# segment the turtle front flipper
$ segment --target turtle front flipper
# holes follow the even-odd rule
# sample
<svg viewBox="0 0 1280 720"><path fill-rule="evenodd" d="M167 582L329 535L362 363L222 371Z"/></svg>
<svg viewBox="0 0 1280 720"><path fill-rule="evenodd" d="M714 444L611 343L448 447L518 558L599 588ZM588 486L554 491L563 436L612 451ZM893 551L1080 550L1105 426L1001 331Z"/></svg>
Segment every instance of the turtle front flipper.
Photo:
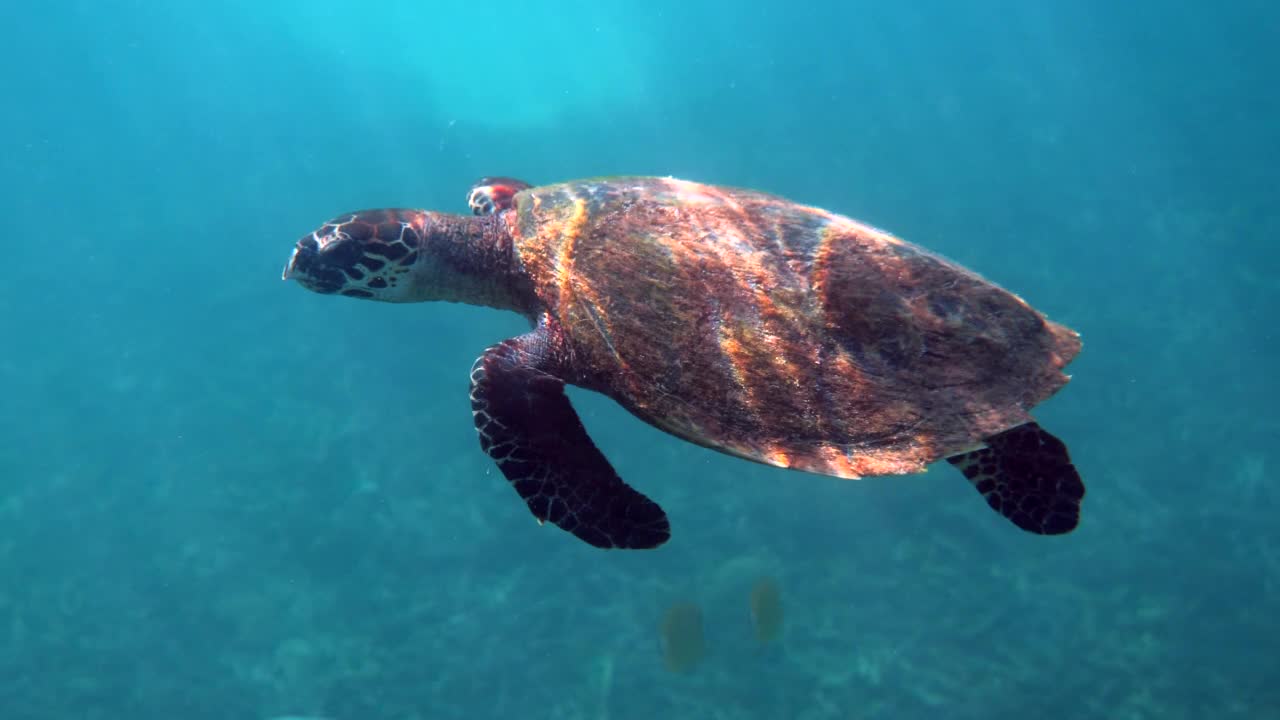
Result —
<svg viewBox="0 0 1280 720"><path fill-rule="evenodd" d="M595 547L645 549L661 545L670 537L668 518L658 505L623 482L591 440L564 391L565 382L557 375L556 333L546 319L537 330L488 348L471 368L471 402L481 447L494 461L540 522L549 521Z"/></svg>
<svg viewBox="0 0 1280 720"><path fill-rule="evenodd" d="M1051 535L1067 533L1077 526L1085 488L1063 442L1031 421L988 438L987 447L948 458L974 485L992 507L1019 527L1033 533Z"/></svg>
<svg viewBox="0 0 1280 720"><path fill-rule="evenodd" d="M515 194L530 187L529 183L517 179L506 177L486 177L480 179L470 188L467 199L469 207L474 215L485 215L494 214L513 207Z"/></svg>

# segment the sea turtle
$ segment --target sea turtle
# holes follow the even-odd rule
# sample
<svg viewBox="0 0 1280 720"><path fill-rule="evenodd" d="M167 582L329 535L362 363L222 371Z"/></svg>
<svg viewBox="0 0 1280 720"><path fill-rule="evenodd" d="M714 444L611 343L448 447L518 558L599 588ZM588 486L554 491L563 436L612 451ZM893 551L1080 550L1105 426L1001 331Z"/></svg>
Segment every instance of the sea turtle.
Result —
<svg viewBox="0 0 1280 720"><path fill-rule="evenodd" d="M311 291L391 302L453 301L513 310L529 318L533 330L487 348L470 370L470 400L480 443L534 514L597 547L652 548L669 539L669 523L661 507L622 481L588 435L563 390L566 383L603 393L646 422L687 441L756 462L842 478L915 473L944 458L960 470L995 509L1025 531L1062 534L1076 527L1084 488L1062 442L1039 426L1027 412L1068 382L1062 370L1082 348L1077 332L1048 320L1018 297L975 274L892 234L837 214L755 191L657 177L617 177L539 186L508 178L482 178L467 195L474 216L409 209L365 210L339 216L299 239L283 273Z"/></svg>

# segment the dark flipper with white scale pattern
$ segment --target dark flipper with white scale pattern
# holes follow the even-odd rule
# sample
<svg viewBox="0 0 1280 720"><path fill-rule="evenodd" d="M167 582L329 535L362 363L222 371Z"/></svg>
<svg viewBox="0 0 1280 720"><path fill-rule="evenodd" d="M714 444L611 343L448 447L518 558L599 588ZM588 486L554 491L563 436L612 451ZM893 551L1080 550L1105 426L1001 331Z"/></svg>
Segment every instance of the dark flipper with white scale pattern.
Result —
<svg viewBox="0 0 1280 720"><path fill-rule="evenodd" d="M622 481L588 435L564 391L565 382L555 375L554 331L544 321L535 332L492 346L474 363L471 374L471 402L482 449L493 459L539 521L549 521L595 547L645 549L663 544L670 536L668 518L658 505Z"/></svg>
<svg viewBox="0 0 1280 720"><path fill-rule="evenodd" d="M1051 535L1067 533L1077 526L1085 489L1080 477L1072 463L1064 443L1032 422L1013 428L988 439L986 448L948 458L974 485L992 507L1019 527L1033 533Z"/></svg>

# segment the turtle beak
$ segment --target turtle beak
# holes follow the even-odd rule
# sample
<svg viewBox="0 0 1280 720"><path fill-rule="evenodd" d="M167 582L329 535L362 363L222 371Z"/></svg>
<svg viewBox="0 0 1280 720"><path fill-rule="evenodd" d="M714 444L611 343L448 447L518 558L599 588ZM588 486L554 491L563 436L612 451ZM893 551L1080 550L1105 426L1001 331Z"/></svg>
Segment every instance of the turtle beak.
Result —
<svg viewBox="0 0 1280 720"><path fill-rule="evenodd" d="M289 280L294 270L298 255L299 249L295 247L282 273L282 280Z"/></svg>
<svg viewBox="0 0 1280 720"><path fill-rule="evenodd" d="M299 270L298 266L300 259L305 260L306 256L314 253L318 250L319 246L317 242L313 236L306 236L298 241L282 273L282 280L286 281L296 276ZM302 270L305 274L307 264L304 261Z"/></svg>

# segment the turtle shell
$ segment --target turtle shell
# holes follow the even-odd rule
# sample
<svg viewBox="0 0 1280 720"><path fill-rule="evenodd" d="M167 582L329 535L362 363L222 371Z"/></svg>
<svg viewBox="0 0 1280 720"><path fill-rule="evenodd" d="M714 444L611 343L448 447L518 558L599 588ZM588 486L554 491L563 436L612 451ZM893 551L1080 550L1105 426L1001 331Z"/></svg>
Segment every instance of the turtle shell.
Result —
<svg viewBox="0 0 1280 720"><path fill-rule="evenodd" d="M647 422L689 441L767 464L842 477L918 472L936 460L982 446L984 438L1029 421L1028 411L1068 382L1061 370L1082 347L1076 332L1047 319L1015 295L949 261L880 230L842 216L761 193L660 178L612 178L525 189L515 196L515 211L506 214L518 256L542 304L566 332L578 376L566 380L605 393Z"/></svg>

